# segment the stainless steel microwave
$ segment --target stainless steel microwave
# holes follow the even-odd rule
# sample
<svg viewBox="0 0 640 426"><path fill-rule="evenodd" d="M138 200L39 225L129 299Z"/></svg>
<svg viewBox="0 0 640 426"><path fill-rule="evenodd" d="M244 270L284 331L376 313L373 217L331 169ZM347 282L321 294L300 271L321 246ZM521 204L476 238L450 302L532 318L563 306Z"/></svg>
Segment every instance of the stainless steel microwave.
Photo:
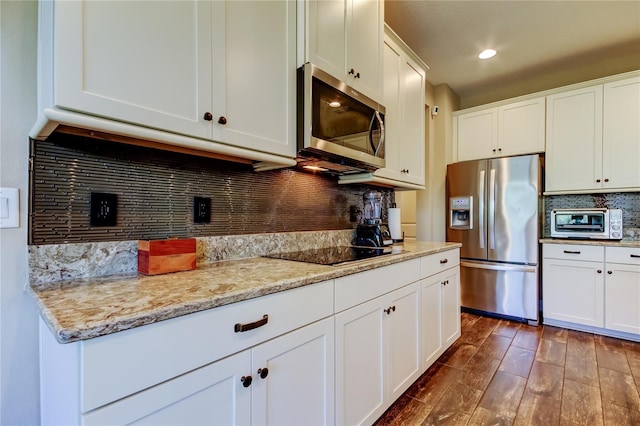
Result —
<svg viewBox="0 0 640 426"><path fill-rule="evenodd" d="M555 209L551 211L551 237L556 238L577 238L590 239L621 240L623 235L622 209L617 209L595 208L593 209Z"/></svg>
<svg viewBox="0 0 640 426"><path fill-rule="evenodd" d="M385 166L385 130L384 123L385 107L310 63L306 63L298 72L298 163L302 165L314 165L342 173L354 173L374 170Z"/></svg>

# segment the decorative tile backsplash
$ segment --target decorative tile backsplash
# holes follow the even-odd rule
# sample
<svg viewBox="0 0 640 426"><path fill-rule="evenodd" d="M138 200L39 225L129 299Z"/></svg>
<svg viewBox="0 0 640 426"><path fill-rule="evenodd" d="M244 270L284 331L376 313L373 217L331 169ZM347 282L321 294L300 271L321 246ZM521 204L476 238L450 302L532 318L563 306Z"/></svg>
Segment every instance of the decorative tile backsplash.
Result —
<svg viewBox="0 0 640 426"><path fill-rule="evenodd" d="M362 210L362 195L369 188L365 185L338 185L336 177L310 174L293 168L255 173L251 166L201 157L56 133L46 141L34 141L32 155L30 244L53 244L166 238L171 237L200 237L285 232L354 229L359 216L352 214ZM112 193L117 195L117 224L111 227L91 226L89 220L90 192ZM211 223L200 224L193 221L193 196L211 197ZM383 205L390 205L394 196L393 190L377 188L383 195Z"/></svg>
<svg viewBox="0 0 640 426"><path fill-rule="evenodd" d="M544 196L545 216L544 221L544 237L550 236L550 213L553 209L562 208L609 208L622 209L623 217L623 226L625 233L625 238L637 238L637 229L640 228L640 193L635 192L625 193L585 194Z"/></svg>

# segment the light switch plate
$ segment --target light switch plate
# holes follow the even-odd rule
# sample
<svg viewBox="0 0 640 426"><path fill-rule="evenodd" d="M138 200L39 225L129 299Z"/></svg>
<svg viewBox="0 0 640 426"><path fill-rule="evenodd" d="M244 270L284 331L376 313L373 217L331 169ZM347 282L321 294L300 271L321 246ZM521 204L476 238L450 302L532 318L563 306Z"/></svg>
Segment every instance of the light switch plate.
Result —
<svg viewBox="0 0 640 426"><path fill-rule="evenodd" d="M19 188L0 188L0 228L19 228Z"/></svg>

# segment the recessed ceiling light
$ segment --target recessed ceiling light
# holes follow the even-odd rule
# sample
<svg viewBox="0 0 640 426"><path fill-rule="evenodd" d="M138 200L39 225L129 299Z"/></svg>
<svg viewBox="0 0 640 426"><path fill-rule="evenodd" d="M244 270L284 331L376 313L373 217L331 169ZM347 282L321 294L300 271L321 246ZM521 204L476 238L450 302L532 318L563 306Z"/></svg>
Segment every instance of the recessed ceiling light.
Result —
<svg viewBox="0 0 640 426"><path fill-rule="evenodd" d="M478 56L481 59L487 59L491 58L497 54L496 50L492 49L485 49L485 50L481 52Z"/></svg>
<svg viewBox="0 0 640 426"><path fill-rule="evenodd" d="M341 106L340 102L336 101L333 101L329 103L329 106L335 108L339 107Z"/></svg>

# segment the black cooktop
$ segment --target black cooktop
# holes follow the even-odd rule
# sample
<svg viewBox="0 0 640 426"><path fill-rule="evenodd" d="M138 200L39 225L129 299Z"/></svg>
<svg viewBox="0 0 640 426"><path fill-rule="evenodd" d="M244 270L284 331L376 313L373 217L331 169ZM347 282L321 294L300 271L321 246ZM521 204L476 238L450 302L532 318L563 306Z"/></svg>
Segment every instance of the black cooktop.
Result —
<svg viewBox="0 0 640 426"><path fill-rule="evenodd" d="M372 258L378 256L402 253L402 249L390 247L366 247L344 246L332 247L299 251L294 252L276 253L265 256L271 258L298 261L326 265L335 265L347 262Z"/></svg>

